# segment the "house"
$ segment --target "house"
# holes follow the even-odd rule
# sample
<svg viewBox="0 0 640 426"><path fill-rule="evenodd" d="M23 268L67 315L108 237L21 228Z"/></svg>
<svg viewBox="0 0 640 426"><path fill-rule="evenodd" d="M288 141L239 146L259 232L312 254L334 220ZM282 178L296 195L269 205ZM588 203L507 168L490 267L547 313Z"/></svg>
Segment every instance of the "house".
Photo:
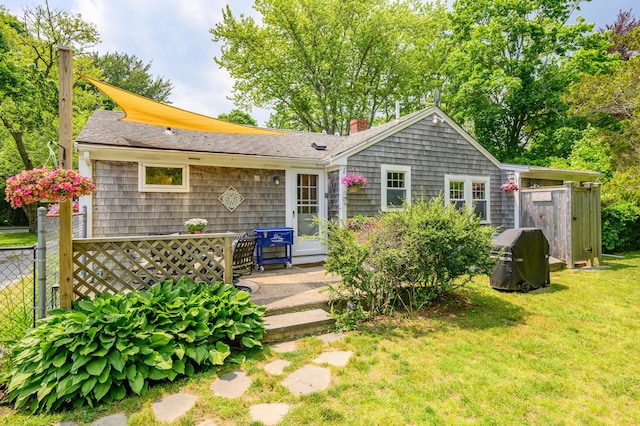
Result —
<svg viewBox="0 0 640 426"><path fill-rule="evenodd" d="M595 181L598 173L566 171L502 164L439 108L432 106L372 128L363 120L352 120L349 136L286 131L269 134L236 134L201 131L123 121L124 112L96 110L76 139L81 172L94 178L97 189L91 197L84 197L82 203L88 206L88 237L166 234L184 231L184 221L190 218L208 219L210 232L250 232L259 227L293 227L295 234L293 250L294 264L323 260L324 249L312 217L342 220L358 215L371 215L403 207L402 203L422 194L432 197L442 194L447 202L462 208L473 208L483 223L506 229L519 226L519 195L504 193L499 186L511 179L521 185ZM352 194L339 182L348 173L366 176L370 185Z"/></svg>

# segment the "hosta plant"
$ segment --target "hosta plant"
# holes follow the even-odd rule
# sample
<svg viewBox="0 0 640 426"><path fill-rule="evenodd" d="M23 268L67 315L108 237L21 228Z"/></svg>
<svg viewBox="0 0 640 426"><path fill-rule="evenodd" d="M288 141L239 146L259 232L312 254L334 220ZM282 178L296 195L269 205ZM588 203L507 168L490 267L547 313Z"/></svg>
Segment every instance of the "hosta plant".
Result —
<svg viewBox="0 0 640 426"><path fill-rule="evenodd" d="M222 364L227 360L241 362L244 358L242 351L260 346L264 330L262 318L265 308L250 302L248 293L237 290L234 286L220 283L209 284L194 283L186 278L175 283L168 281L157 284L147 291L136 291L95 297L95 299L76 302L73 310L63 309L52 311L50 316L38 322L11 351L11 367L2 378L7 388L6 400L17 408L26 407L33 412L46 412L59 409L69 403L75 407L123 399L128 393L143 394L153 382L174 379L179 376L189 376L203 368Z"/></svg>

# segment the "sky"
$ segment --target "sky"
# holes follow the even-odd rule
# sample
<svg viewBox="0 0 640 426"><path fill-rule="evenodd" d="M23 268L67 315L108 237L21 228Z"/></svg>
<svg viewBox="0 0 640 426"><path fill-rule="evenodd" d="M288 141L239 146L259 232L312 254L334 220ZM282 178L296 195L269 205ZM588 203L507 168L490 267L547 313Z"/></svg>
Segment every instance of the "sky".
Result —
<svg viewBox="0 0 640 426"><path fill-rule="evenodd" d="M212 58L220 54L220 45L212 42L209 30L222 20L222 9L228 4L235 16L243 14L260 18L253 8L250 0L48 0L51 8L82 15L84 21L94 23L101 37L101 43L94 48L100 53L117 52L134 55L145 63L151 63L150 74L170 80L174 87L170 99L174 106L202 114L215 117L222 113L227 113L236 107L230 99L233 82L226 70L219 68ZM618 11L633 9L634 16L640 16L640 5L637 0L593 0L589 2L583 2L579 14L598 28L614 22ZM14 15L20 17L25 7L32 8L45 2L41 0L0 0L1 4ZM255 108L249 113L262 125L269 119L269 111Z"/></svg>

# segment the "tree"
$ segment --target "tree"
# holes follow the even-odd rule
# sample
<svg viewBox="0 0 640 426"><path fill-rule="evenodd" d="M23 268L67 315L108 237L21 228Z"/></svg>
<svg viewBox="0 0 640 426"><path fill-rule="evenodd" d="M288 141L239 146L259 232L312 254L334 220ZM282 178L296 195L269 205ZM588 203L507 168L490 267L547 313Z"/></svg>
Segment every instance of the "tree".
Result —
<svg viewBox="0 0 640 426"><path fill-rule="evenodd" d="M640 84L640 56L636 55L625 61L617 61L609 72L592 75L584 75L579 82L572 86L570 91L565 98L571 107L571 114L582 117L595 126L600 129L600 133L609 148L614 166L617 171L622 171L629 167L640 165ZM633 50L638 50L640 46L640 28L636 28L633 32L627 35L628 46Z"/></svg>
<svg viewBox="0 0 640 426"><path fill-rule="evenodd" d="M426 53L435 42L435 36L446 23L443 5L427 6L416 0L403 0L391 3L384 0L256 0L254 7L262 16L262 24L256 23L253 18L242 15L236 18L228 5L223 12L223 21L210 30L215 42L222 42L221 55L214 60L234 77L234 102L245 107L257 106L275 110L270 121L280 128L347 134L350 118L366 118L372 123L379 114L387 114L395 109L395 100L400 99L417 104L423 89L437 85L421 65L432 57Z"/></svg>
<svg viewBox="0 0 640 426"><path fill-rule="evenodd" d="M148 98L161 102L167 103L170 95L173 88L171 82L161 77L153 77L149 72L152 63L145 64L134 55L128 55L124 53L115 52L102 55L95 53L92 56L93 63L101 71L103 79L110 84ZM105 109L113 109L117 106L110 99L106 99L103 105Z"/></svg>
<svg viewBox="0 0 640 426"><path fill-rule="evenodd" d="M607 42L605 36L599 33L589 34L593 27L580 18L572 26L566 23L578 2L562 0L456 0L451 14L452 28L450 39L453 50L445 67L445 74L448 78L443 95L450 110L454 111L454 117L473 133L478 141L503 161L521 157L538 136L545 134L553 139L553 131L567 125L566 106L560 98L571 83L576 81L580 72L591 74L607 67L608 59L606 55Z"/></svg>
<svg viewBox="0 0 640 426"><path fill-rule="evenodd" d="M98 41L98 35L94 26L82 21L80 17L49 8L48 1L42 6L25 9L23 23L0 9L0 28L5 49L0 52L2 58L0 70L0 123L3 129L2 155L11 155L13 151L7 142L12 141L25 170L44 163L48 151L46 147L48 141L57 139L57 46L66 46L72 48L77 55L81 55ZM37 206L32 204L23 207L28 218L30 232L35 232L37 224Z"/></svg>
<svg viewBox="0 0 640 426"><path fill-rule="evenodd" d="M134 56L118 53L108 54L101 57L89 51L99 40L99 35L94 25L82 21L81 15L72 15L63 11L50 9L47 1L43 6L26 9L21 21L7 13L0 5L0 141L0 174L5 179L21 170L39 167L49 161L50 166L55 167L47 149L48 141L57 140L57 122L58 46L68 46L74 51L74 69L88 75L106 76L109 82L139 94L161 101L166 101L171 89L171 83L161 78L154 79L148 73L151 64L146 65ZM113 108L113 103L105 97L99 96L95 88L83 80L77 79L74 83L73 103L74 107L73 120L74 134L78 133L95 108ZM23 206L28 218L30 231L35 233L37 222L37 204Z"/></svg>
<svg viewBox="0 0 640 426"><path fill-rule="evenodd" d="M238 109L232 109L228 114L224 113L218 115L218 119L234 123L246 125L257 126L258 124L256 120L252 118L249 114L242 111Z"/></svg>
<svg viewBox="0 0 640 426"><path fill-rule="evenodd" d="M636 29L640 27L640 20L636 18L632 15L632 9L625 11L619 10L616 20L613 24L608 24L603 28L599 28L600 33L604 33L610 31L609 39L611 46L608 50L609 53L619 53L619 58L622 60L627 60L632 56L637 53L637 49L635 49L628 44L631 42L631 34Z"/></svg>

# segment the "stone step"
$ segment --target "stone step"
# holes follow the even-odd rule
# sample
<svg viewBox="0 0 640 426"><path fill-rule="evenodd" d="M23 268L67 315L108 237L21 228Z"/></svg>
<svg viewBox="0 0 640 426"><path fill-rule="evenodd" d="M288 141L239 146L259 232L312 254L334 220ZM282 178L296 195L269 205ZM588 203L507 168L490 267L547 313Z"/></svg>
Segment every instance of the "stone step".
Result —
<svg viewBox="0 0 640 426"><path fill-rule="evenodd" d="M564 262L558 259L553 257L549 257L549 271L551 272L560 270L564 268L565 266Z"/></svg>
<svg viewBox="0 0 640 426"><path fill-rule="evenodd" d="M274 315L264 317L265 323L265 335L262 341L267 343L284 341L325 331L331 325L336 321L324 310L318 309Z"/></svg>
<svg viewBox="0 0 640 426"><path fill-rule="evenodd" d="M266 315L270 316L288 313L318 309L329 311L330 310L329 301L329 295L326 287L320 287L322 288L313 289L284 298L278 298L272 301L267 301L266 306L267 308Z"/></svg>

